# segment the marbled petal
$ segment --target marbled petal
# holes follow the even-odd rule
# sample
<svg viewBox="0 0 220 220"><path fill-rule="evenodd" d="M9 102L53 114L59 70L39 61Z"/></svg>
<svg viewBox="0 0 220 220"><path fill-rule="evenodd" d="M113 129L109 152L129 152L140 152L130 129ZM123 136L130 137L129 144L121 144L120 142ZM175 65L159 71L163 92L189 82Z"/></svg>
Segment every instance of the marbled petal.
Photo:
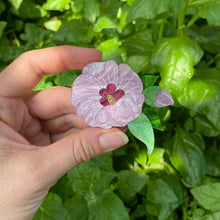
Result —
<svg viewBox="0 0 220 220"><path fill-rule="evenodd" d="M125 94L140 93L143 91L143 85L141 80L138 75L134 72L132 70L127 64L120 64L119 67L118 71L119 73L119 77L118 81L116 85L117 89L121 89L124 90Z"/></svg>
<svg viewBox="0 0 220 220"><path fill-rule="evenodd" d="M98 113L102 108L105 108L99 102L91 100L88 99L81 102L77 107L76 111L77 115L81 117L89 126L96 127L100 127L98 119L97 121Z"/></svg>
<svg viewBox="0 0 220 220"><path fill-rule="evenodd" d="M105 107L105 109L109 114L110 116L116 123L111 126L115 126L122 127L126 125L131 121L135 119L141 114L142 110L142 106L145 98L143 94L128 94L130 95L126 95L113 105L109 105Z"/></svg>
<svg viewBox="0 0 220 220"><path fill-rule="evenodd" d="M156 94L155 96L155 100L154 105L157 107L162 107L171 105L175 102L174 101L172 97L169 92L164 89L162 89L162 92Z"/></svg>
<svg viewBox="0 0 220 220"><path fill-rule="evenodd" d="M82 74L75 80L72 86L73 89L72 90L71 100L73 105L76 106L83 100L86 99L90 98L94 99L99 100L100 98L99 92L102 87L103 89L102 85L99 85L95 79L89 75L86 75L88 76Z"/></svg>
<svg viewBox="0 0 220 220"><path fill-rule="evenodd" d="M114 79L115 77L118 73L118 66L116 62L114 61L109 61L107 62L97 62L91 63L85 66L83 70L83 74L87 75L88 74L95 78L102 83L103 87L106 87L108 84L113 83L114 83Z"/></svg>

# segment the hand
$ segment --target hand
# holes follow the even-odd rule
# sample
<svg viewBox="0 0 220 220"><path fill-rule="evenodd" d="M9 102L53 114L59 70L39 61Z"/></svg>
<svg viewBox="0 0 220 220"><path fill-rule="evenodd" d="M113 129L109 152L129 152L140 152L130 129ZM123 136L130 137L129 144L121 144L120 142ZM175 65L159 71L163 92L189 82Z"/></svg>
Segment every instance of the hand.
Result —
<svg viewBox="0 0 220 220"><path fill-rule="evenodd" d="M123 145L128 141L126 135L116 128L105 130L98 128L89 128L82 119L75 114L75 109L72 105L70 100L71 94L71 89L63 87L53 87L49 89L37 92L30 93L44 75L62 72L68 69L81 69L88 63L102 60L100 52L94 49L82 48L70 46L61 46L31 51L23 54L6 68L0 75L0 187L1 191L0 196L0 211L1 219L15 220L31 219L34 215L51 186L65 173L82 162L102 153L115 149Z"/></svg>

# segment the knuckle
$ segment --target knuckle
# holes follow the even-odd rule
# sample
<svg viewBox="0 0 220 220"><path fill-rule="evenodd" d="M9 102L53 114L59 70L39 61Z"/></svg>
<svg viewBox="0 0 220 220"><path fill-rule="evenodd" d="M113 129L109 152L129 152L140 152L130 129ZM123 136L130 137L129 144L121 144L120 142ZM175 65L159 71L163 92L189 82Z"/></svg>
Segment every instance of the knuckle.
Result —
<svg viewBox="0 0 220 220"><path fill-rule="evenodd" d="M77 163L78 164L83 163L81 162L87 161L96 155L95 152L94 146L88 141L85 137L79 136L80 137L76 139L74 143L73 152L74 158Z"/></svg>

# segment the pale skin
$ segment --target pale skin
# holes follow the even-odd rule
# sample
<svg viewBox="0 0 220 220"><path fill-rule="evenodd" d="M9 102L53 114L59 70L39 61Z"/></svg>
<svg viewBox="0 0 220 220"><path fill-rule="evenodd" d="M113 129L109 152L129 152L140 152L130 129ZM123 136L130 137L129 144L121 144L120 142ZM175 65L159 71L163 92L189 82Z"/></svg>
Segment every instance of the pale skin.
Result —
<svg viewBox="0 0 220 220"><path fill-rule="evenodd" d="M44 75L54 74L62 72L68 69L81 69L87 64L91 62L101 61L101 54L98 50L71 46L60 46L44 49L30 51L23 54L2 71L0 75L0 191L0 213L2 219L13 220L22 220L31 219L34 215L39 207L51 186L63 175L71 169L83 162L97 155L116 149L127 143L128 139L118 128L113 128L108 130L104 130L100 128L91 128L80 118L75 114L75 108L71 103L70 99L71 95L71 89L63 87L53 87L49 89L37 92L30 93Z"/></svg>

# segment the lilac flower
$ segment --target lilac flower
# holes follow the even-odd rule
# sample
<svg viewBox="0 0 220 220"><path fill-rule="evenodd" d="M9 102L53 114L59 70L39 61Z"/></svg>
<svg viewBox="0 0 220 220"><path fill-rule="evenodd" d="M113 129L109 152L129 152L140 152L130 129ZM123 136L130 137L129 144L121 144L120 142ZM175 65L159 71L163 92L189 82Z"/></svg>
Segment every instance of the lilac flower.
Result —
<svg viewBox="0 0 220 220"><path fill-rule="evenodd" d="M83 72L74 82L72 86L72 93L71 100L73 105L76 106L76 113L89 125L93 127L101 127L107 129L113 127L122 127L127 125L131 121L137 118L142 113L142 106L145 98L142 93L143 87L141 80L137 74L133 72L129 66L125 64L118 65L113 61L109 61L107 62L99 62L91 63L84 67Z"/></svg>

